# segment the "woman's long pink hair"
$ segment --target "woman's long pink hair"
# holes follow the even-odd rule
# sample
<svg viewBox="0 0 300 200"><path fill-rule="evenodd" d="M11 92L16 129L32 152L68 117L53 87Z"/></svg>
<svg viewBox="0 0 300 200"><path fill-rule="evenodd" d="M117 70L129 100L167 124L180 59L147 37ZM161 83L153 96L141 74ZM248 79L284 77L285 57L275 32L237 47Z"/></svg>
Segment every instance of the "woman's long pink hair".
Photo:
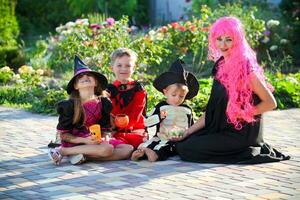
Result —
<svg viewBox="0 0 300 200"><path fill-rule="evenodd" d="M226 113L229 123L232 123L236 129L242 129L242 121L245 121L249 123L255 121L254 116L254 104L252 96L253 92L250 82L250 73L254 72L263 83L266 83L264 74L262 69L257 62L256 55L246 40L242 24L239 19L232 17L221 17L211 27L209 35L209 51L208 53L209 59L216 61L222 56L220 51L216 46L217 38L221 36L228 36L232 38L232 43L233 45L225 59L219 63L218 69L216 77L225 87L228 95L228 103Z"/></svg>

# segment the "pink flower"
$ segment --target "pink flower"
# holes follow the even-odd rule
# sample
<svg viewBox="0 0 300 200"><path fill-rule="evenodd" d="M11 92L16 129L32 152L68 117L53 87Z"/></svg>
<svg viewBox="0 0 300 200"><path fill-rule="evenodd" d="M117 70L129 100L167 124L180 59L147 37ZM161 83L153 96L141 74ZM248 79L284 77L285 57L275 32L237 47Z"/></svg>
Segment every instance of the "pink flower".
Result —
<svg viewBox="0 0 300 200"><path fill-rule="evenodd" d="M97 24L92 24L91 23L90 28L95 29L101 29L103 27L101 25Z"/></svg>
<svg viewBox="0 0 300 200"><path fill-rule="evenodd" d="M106 21L109 26L113 26L115 22L114 18L107 18Z"/></svg>
<svg viewBox="0 0 300 200"><path fill-rule="evenodd" d="M171 25L175 30L179 25L177 22L172 22Z"/></svg>
<svg viewBox="0 0 300 200"><path fill-rule="evenodd" d="M160 32L165 33L168 31L168 27L166 26L162 26L159 30Z"/></svg>
<svg viewBox="0 0 300 200"><path fill-rule="evenodd" d="M178 29L183 32L186 30L186 27L182 26L181 25Z"/></svg>

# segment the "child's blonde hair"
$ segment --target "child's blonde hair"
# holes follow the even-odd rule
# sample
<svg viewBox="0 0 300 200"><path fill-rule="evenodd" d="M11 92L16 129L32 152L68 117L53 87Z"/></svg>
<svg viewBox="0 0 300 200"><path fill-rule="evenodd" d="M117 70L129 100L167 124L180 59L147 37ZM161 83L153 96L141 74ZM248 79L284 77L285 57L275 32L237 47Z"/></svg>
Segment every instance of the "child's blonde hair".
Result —
<svg viewBox="0 0 300 200"><path fill-rule="evenodd" d="M165 89L167 90L171 88L172 87L176 87L176 90L185 91L186 93L186 95L189 91L188 86L180 83L175 83L173 84L172 84L166 87Z"/></svg>
<svg viewBox="0 0 300 200"><path fill-rule="evenodd" d="M129 57L134 60L135 63L137 60L137 53L134 51L128 48L119 48L114 51L113 52L110 56L110 62L111 66L113 65L117 58L123 57L125 55Z"/></svg>

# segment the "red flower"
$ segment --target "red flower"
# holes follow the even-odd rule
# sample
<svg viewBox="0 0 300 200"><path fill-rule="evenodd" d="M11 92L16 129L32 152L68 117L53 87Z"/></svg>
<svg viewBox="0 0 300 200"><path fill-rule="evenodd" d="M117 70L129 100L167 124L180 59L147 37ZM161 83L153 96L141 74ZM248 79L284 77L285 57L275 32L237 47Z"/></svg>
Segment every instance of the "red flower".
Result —
<svg viewBox="0 0 300 200"><path fill-rule="evenodd" d="M210 26L206 27L203 27L199 30L206 32L210 30Z"/></svg>
<svg viewBox="0 0 300 200"><path fill-rule="evenodd" d="M175 29L179 26L178 22L173 22L172 21L171 26Z"/></svg>
<svg viewBox="0 0 300 200"><path fill-rule="evenodd" d="M90 28L95 29L99 29L103 28L101 25L97 24L90 24Z"/></svg>
<svg viewBox="0 0 300 200"><path fill-rule="evenodd" d="M182 26L181 25L178 29L183 32L186 30L186 27Z"/></svg>
<svg viewBox="0 0 300 200"><path fill-rule="evenodd" d="M166 33L168 31L168 27L166 26L162 26L159 30L159 32Z"/></svg>
<svg viewBox="0 0 300 200"><path fill-rule="evenodd" d="M196 31L197 27L194 25L193 25L189 27L189 30L192 32Z"/></svg>

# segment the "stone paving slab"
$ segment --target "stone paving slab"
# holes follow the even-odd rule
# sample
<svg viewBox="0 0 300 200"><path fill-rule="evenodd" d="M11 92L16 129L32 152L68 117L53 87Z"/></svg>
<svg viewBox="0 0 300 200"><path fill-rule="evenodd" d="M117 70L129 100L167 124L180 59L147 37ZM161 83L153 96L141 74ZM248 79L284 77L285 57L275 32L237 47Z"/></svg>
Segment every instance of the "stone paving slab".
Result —
<svg viewBox="0 0 300 200"><path fill-rule="evenodd" d="M129 161L121 161L88 163L78 166L70 165L66 158L60 166L54 166L46 154L46 146L50 140L54 138L57 117L39 115L12 108L0 107L0 199L77 199L132 200L141 199L145 200L178 199L212 199L216 200L239 199L259 200L274 199L300 199L300 109L294 109L282 111L273 111L265 114L263 128L265 140L270 144L286 154L290 155L292 159L288 161L255 165L240 165L206 164L191 163L180 161L178 157L162 162L150 163L146 161L135 162Z"/></svg>

